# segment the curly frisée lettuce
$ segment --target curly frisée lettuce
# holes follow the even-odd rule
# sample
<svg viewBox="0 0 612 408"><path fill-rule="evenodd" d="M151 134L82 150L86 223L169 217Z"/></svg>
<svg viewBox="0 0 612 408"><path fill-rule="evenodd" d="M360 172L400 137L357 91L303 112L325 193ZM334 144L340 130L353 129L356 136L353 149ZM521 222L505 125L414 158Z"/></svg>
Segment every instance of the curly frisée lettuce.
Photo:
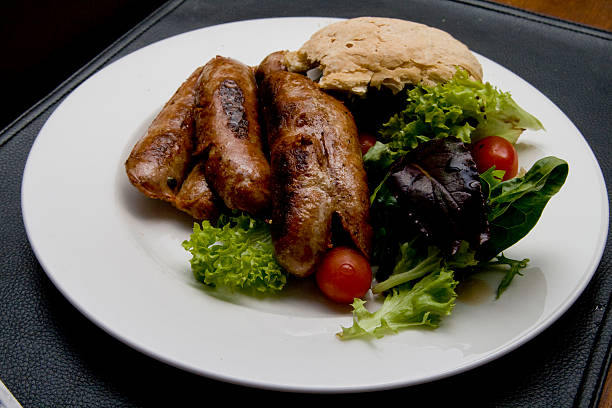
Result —
<svg viewBox="0 0 612 408"><path fill-rule="evenodd" d="M197 280L208 286L220 286L235 290L243 290L264 293L278 292L286 285L286 273L275 260L269 225L263 221L254 219L246 215L240 215L234 217L222 216L214 227L209 221L203 221L202 224L195 223L190 239L183 242L183 247L193 255L190 262L193 273Z"/></svg>

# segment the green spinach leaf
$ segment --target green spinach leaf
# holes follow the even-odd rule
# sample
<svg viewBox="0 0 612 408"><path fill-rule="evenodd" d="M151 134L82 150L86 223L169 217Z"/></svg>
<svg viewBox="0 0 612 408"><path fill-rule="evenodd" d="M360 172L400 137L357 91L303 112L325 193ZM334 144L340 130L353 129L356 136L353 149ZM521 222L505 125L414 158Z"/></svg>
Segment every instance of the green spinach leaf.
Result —
<svg viewBox="0 0 612 408"><path fill-rule="evenodd" d="M492 178L481 177L481 181L488 183L488 196L490 239L484 245L479 248L479 259L484 260L491 259L520 240L529 233L536 224L550 198L560 190L566 180L569 169L567 162L554 156L548 156L537 161L524 176L491 185Z"/></svg>

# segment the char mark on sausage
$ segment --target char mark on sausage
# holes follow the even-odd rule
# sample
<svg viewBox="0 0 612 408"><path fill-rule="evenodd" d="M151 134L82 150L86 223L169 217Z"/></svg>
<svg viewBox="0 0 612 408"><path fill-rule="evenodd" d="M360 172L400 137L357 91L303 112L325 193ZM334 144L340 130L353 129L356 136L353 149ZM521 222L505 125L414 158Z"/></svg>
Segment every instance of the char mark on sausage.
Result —
<svg viewBox="0 0 612 408"><path fill-rule="evenodd" d="M249 121L245 118L244 99L245 101L242 91L238 85L234 80L229 79L221 82L218 92L223 110L227 118L227 126L239 140L248 138L248 133Z"/></svg>

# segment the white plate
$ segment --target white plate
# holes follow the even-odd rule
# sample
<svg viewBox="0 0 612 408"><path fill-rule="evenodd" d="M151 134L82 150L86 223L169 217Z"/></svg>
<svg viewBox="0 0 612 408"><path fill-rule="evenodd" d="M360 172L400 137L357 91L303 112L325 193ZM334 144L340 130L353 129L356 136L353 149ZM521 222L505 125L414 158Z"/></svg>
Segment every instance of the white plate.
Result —
<svg viewBox="0 0 612 408"><path fill-rule="evenodd" d="M558 318L580 295L597 267L602 254L608 226L608 202L602 175L590 148L574 125L551 101L519 77L486 58L480 57L486 80L511 93L518 102L542 121L548 131L524 134L520 143L521 165L527 166L543 155L556 155L570 162L570 173L564 188L552 199L535 229L506 255L532 259L524 277L517 278L499 301L492 294L502 274L485 273L472 281L473 290L459 300L454 312L436 331L410 330L375 341L339 341L334 334L353 321L349 309L326 303L309 282L291 286L280 297L259 299L225 295L204 288L193 279L188 262L190 256L180 245L191 233L192 221L165 204L145 198L129 184L122 163L159 109L191 71L217 54L233 57L253 66L269 53L281 49L296 49L316 30L334 20L321 18L284 18L231 23L185 33L145 47L113 63L84 82L67 97L45 124L34 144L25 169L22 191L23 216L30 242L44 270L62 293L87 317L118 339L153 357L186 370L225 381L269 389L327 392L362 391L411 385L455 374L495 359L531 339Z"/></svg>

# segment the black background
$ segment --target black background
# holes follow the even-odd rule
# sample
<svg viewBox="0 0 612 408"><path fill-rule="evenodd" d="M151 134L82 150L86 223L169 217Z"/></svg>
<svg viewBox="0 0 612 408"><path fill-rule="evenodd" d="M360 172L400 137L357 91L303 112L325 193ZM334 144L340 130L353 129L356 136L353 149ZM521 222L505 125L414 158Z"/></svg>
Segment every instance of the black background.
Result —
<svg viewBox="0 0 612 408"><path fill-rule="evenodd" d="M90 1L68 0L47 1L33 0L3 0L0 4L0 49L2 53L0 57L0 77L3 83L3 101L0 113L0 130L62 83L74 72L118 39L127 31L165 2L161 0L140 1L136 0L104 0Z"/></svg>

